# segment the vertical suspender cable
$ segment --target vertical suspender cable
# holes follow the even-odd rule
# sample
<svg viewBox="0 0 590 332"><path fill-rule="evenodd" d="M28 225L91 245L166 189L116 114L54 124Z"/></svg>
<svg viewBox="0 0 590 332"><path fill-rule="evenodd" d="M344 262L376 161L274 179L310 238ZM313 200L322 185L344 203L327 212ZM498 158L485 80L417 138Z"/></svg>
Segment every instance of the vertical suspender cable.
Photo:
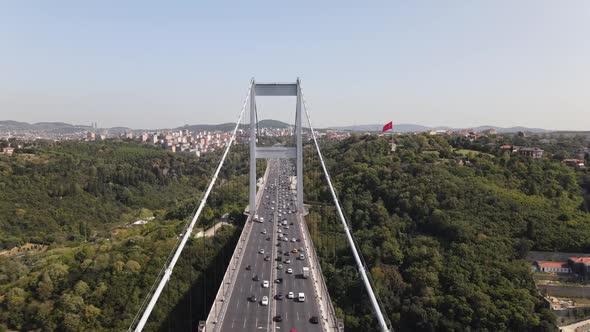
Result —
<svg viewBox="0 0 590 332"><path fill-rule="evenodd" d="M250 92L253 86L251 81L247 96L240 112L238 120L230 138L229 144L227 145L220 161L196 212L192 220L183 234L182 240L177 248L175 253L165 270L164 274L158 286L152 296L135 329L136 332L142 331L164 287L170 278L174 267L185 245L192 233L192 231L200 215L210 193L215 183L226 158L231 147L231 144L235 138L240 121L245 111ZM128 329L131 330L132 326ZM132 324L136 321L134 320Z"/></svg>
<svg viewBox="0 0 590 332"><path fill-rule="evenodd" d="M361 278L369 295L370 300L377 317L380 327L383 332L387 332L391 331L389 327L379 303L373 290L367 275L366 270L362 263L360 256L353 239L352 235L342 211L336 194L322 156L311 121L309 112L304 98L303 100L303 104L313 138L321 164L327 181L342 224L344 228L347 239L351 248L361 276Z"/></svg>

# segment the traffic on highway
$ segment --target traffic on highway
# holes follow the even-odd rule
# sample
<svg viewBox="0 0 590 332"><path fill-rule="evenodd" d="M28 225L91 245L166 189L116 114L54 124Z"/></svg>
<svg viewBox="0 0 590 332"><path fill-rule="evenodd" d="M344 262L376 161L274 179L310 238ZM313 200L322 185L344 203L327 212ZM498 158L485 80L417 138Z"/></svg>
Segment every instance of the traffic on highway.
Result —
<svg viewBox="0 0 590 332"><path fill-rule="evenodd" d="M269 163L269 173L260 198L249 237L245 248L226 313L220 331L322 331L317 300L310 274L307 253L302 236L302 229L298 222L294 186L294 164L288 159L271 159Z"/></svg>

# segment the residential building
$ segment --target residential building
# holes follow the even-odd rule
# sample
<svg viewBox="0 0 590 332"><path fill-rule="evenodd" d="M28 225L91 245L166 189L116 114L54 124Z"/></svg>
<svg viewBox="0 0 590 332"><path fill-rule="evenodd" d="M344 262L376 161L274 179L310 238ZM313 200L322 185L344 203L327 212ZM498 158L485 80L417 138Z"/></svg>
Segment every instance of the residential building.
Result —
<svg viewBox="0 0 590 332"><path fill-rule="evenodd" d="M585 167L585 161L581 159L565 159L561 162L571 167L574 167L581 168Z"/></svg>
<svg viewBox="0 0 590 332"><path fill-rule="evenodd" d="M572 270L568 264L568 262L545 261L536 261L535 264L537 268L540 272L565 273L570 273L573 271Z"/></svg>
<svg viewBox="0 0 590 332"><path fill-rule="evenodd" d="M542 158L544 151L542 149L534 147L533 148L523 147L518 150L519 154L524 156L531 157L534 159L538 159Z"/></svg>
<svg viewBox="0 0 590 332"><path fill-rule="evenodd" d="M6 147L2 148L2 154L11 155L13 154L14 150L14 148L10 147Z"/></svg>

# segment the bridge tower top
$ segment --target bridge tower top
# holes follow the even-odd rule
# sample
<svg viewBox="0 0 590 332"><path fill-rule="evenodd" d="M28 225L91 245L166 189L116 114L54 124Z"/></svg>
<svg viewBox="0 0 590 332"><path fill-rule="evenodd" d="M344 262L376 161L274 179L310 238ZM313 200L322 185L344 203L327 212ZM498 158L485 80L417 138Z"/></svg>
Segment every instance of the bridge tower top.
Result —
<svg viewBox="0 0 590 332"><path fill-rule="evenodd" d="M252 215L256 213L256 191L257 187L256 168L256 159L269 158L291 158L296 159L296 204L298 213L304 213L303 202L303 161L302 138L302 97L299 77L294 83L257 83L253 78L250 93L250 163L249 196L249 213ZM295 124L296 147L275 147L271 148L257 147L256 140L257 121L256 112L256 96L295 96L296 100L295 113L296 111Z"/></svg>

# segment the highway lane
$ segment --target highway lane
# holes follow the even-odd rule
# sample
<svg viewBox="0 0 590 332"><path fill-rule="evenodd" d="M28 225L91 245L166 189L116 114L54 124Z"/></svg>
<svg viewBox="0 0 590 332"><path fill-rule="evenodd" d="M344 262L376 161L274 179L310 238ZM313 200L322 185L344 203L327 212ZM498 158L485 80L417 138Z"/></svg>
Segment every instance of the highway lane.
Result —
<svg viewBox="0 0 590 332"><path fill-rule="evenodd" d="M266 279L272 287L271 273L272 263L272 256L268 261L264 261L264 256L272 254L272 241L267 240L274 232L274 224L271 219L270 211L259 209L259 217L265 218L263 223L253 222L252 233L244 250L243 257L239 267L237 276L220 331L243 331L268 330L272 320L270 309L270 304L266 306L261 305L262 296L267 296L270 303L271 295L270 288L263 288L262 283ZM271 161L271 167L267 181L263 189L263 196L269 195L272 189L269 185L273 183L278 175L278 169L272 165L277 161ZM252 295L256 296L256 301L248 300ZM252 280L255 275L260 277L259 281ZM264 249L264 254L259 253L259 249ZM261 234L265 228L268 234ZM250 264L250 270L245 269Z"/></svg>
<svg viewBox="0 0 590 332"><path fill-rule="evenodd" d="M281 246L276 249L282 251L283 269L279 269L279 277L283 277L283 283L277 285L277 290L275 294L279 294L283 295L283 300L276 300L276 314L281 315L283 321L275 323L278 331L289 331L292 329L299 331L321 331L321 326L311 324L309 319L313 316L319 316L319 310L312 283L312 278L304 279L302 274L303 266L309 266L307 263L308 258L305 250L303 250L304 260L298 259L299 253L292 253L293 249L298 249L304 247L302 240L301 230L295 213L287 213L282 216L281 221L286 219L287 223L288 229L284 226L280 226L283 234L287 232L289 241L282 241ZM280 197L278 202L283 212L295 211L295 192L290 190L290 186L289 177L295 174L292 163L288 160L283 160L281 163L279 179L280 187ZM305 302L298 302L297 297L300 292L305 294ZM294 299L287 298L288 292L293 292L295 297ZM293 270L292 274L285 273L288 268ZM291 242L294 237L297 242ZM290 263L285 263L286 260L290 260ZM275 265L280 263L276 261ZM288 252L288 256L284 255Z"/></svg>
<svg viewBox="0 0 590 332"><path fill-rule="evenodd" d="M284 213L288 210L295 210L295 198L289 187L289 176L293 175L294 171L291 161L286 160L269 160L269 175L264 187L261 202L257 209L259 217L265 218L263 223L254 222L251 235L245 248L234 286L221 327L221 331L271 331L272 326L277 331L321 331L321 325L313 325L308 321L313 316L319 316L318 305L311 279L303 279L301 275L308 258L304 251L304 260L297 259L298 255L291 252L294 248L304 247L303 242L291 242L291 238L302 239L301 232L295 213ZM291 290L296 296L301 292L305 293L306 298L305 302L299 302L295 299L286 299L287 294ZM290 236L288 242L278 240L278 235L285 232ZM269 306L263 306L260 302L265 294L269 299ZM262 280L269 280L270 288L261 288ZM284 279L282 283L275 283L273 274ZM287 220L288 230L279 224L283 219ZM284 296L283 300L276 300L275 295L280 293ZM256 295L257 302L247 300L251 295ZM281 314L282 321L278 322L272 319ZM293 268L293 274L286 274L286 268ZM261 281L252 281L255 275L260 277ZM265 255L270 255L270 261L264 261ZM264 249L264 254L258 254L259 249ZM277 269L278 264L283 264L283 269ZM276 257L281 257L282 262L275 261ZM289 264L284 262L287 258L291 260ZM285 251L289 251L289 256L284 255ZM277 217L281 209L281 218ZM245 269L250 264L251 270ZM279 256L278 250L283 251ZM266 229L266 234L261 233Z"/></svg>

